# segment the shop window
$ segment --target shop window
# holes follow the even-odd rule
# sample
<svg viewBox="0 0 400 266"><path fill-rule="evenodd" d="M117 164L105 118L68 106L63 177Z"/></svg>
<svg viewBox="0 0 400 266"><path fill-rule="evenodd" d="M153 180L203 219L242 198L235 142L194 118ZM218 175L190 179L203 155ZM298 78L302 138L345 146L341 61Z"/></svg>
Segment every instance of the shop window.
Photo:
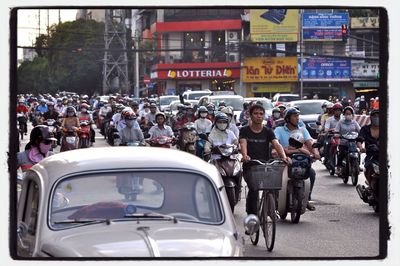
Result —
<svg viewBox="0 0 400 266"><path fill-rule="evenodd" d="M205 33L203 32L185 32L184 35L184 58L185 62L204 62L205 56L204 50L205 42Z"/></svg>

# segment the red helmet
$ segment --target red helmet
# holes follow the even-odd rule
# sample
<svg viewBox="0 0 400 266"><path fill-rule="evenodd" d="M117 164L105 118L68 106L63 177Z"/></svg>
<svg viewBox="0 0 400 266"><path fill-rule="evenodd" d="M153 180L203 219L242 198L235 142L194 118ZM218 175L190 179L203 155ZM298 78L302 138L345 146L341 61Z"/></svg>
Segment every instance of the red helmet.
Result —
<svg viewBox="0 0 400 266"><path fill-rule="evenodd" d="M137 118L135 113L133 112L134 111L128 108L127 108L123 110L121 114L124 119L129 119L127 120L135 119Z"/></svg>
<svg viewBox="0 0 400 266"><path fill-rule="evenodd" d="M334 110L338 109L343 110L343 107L341 103L335 103L332 108Z"/></svg>

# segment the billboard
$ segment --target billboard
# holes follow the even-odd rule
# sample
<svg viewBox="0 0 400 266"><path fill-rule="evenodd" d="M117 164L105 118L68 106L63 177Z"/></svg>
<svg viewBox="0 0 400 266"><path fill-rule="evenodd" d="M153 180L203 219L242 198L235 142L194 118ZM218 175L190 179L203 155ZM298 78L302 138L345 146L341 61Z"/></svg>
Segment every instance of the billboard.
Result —
<svg viewBox="0 0 400 266"><path fill-rule="evenodd" d="M349 25L349 14L344 12L340 13L313 13L305 12L302 19L303 37L303 41L342 41L342 37L341 28L342 24Z"/></svg>
<svg viewBox="0 0 400 266"><path fill-rule="evenodd" d="M252 42L297 42L298 38L299 26L299 9L250 9L250 33Z"/></svg>
<svg viewBox="0 0 400 266"><path fill-rule="evenodd" d="M241 71L242 77L242 82L292 82L298 80L297 57L255 57L253 58L245 58L243 64Z"/></svg>
<svg viewBox="0 0 400 266"><path fill-rule="evenodd" d="M351 64L350 59L345 59L323 58L307 58L303 60L303 69L301 72L301 63L299 59L299 80L302 74L303 80L313 80L317 81L321 80L330 81L349 81L351 76Z"/></svg>
<svg viewBox="0 0 400 266"><path fill-rule="evenodd" d="M351 65L351 74L353 78L371 78L376 79L379 73L379 64L378 62L374 63L370 62L361 62L357 60L352 60Z"/></svg>

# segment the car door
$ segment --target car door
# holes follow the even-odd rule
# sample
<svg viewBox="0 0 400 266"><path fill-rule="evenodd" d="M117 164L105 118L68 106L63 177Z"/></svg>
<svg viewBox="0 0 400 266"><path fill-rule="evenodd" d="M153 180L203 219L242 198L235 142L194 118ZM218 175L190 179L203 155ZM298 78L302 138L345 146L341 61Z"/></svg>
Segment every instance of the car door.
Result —
<svg viewBox="0 0 400 266"><path fill-rule="evenodd" d="M17 244L17 252L19 256L24 257L32 257L35 247L37 235L39 210L39 185L33 180L29 180L27 184L26 194L19 200L24 200L24 204L20 204L19 207L24 209L20 210L21 216L18 223Z"/></svg>

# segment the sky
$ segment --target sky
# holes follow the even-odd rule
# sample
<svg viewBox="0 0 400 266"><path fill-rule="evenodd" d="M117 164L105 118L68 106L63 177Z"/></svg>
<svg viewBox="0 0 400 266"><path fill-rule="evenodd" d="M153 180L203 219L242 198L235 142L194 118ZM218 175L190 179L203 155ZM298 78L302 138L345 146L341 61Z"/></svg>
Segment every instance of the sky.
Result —
<svg viewBox="0 0 400 266"><path fill-rule="evenodd" d="M17 15L17 42L18 46L32 46L35 42L36 38L39 34L39 32L42 34L46 34L48 25L58 24L59 20L59 11L60 13L60 18L61 22L71 21L75 20L77 11L76 9L19 9ZM22 59L22 50L20 47L18 50L18 59Z"/></svg>

